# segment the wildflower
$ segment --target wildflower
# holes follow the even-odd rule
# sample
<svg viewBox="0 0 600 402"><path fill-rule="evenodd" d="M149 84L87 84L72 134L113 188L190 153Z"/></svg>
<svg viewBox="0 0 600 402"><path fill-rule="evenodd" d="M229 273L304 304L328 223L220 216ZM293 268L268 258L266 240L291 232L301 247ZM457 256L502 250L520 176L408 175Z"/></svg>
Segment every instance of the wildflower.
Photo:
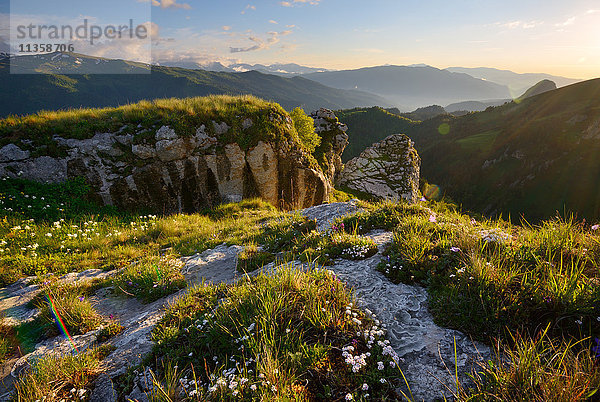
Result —
<svg viewBox="0 0 600 402"><path fill-rule="evenodd" d="M437 219L435 215L430 215L429 220L429 222L433 223L437 223Z"/></svg>
<svg viewBox="0 0 600 402"><path fill-rule="evenodd" d="M596 359L600 359L600 340L599 338L595 338L595 346L592 347L592 351L594 354Z"/></svg>
<svg viewBox="0 0 600 402"><path fill-rule="evenodd" d="M367 391L369 388L368 384L366 383L365 382L362 386L362 390Z"/></svg>
<svg viewBox="0 0 600 402"><path fill-rule="evenodd" d="M450 250L452 252L457 253L461 251L461 249L457 247L451 247Z"/></svg>
<svg viewBox="0 0 600 402"><path fill-rule="evenodd" d="M386 379L385 378L381 378L380 381L380 383L384 384L385 382L386 384Z"/></svg>
<svg viewBox="0 0 600 402"><path fill-rule="evenodd" d="M593 225L591 228L593 231L599 230L597 229L600 229L600 225L598 224Z"/></svg>
<svg viewBox="0 0 600 402"><path fill-rule="evenodd" d="M348 393L347 395L346 393L345 399L346 401L350 401L354 399L353 398L352 394Z"/></svg>
<svg viewBox="0 0 600 402"><path fill-rule="evenodd" d="M110 314L109 317L110 320L113 320L114 318L113 314Z"/></svg>
<svg viewBox="0 0 600 402"><path fill-rule="evenodd" d="M376 364L379 366L377 367L379 371L384 370L384 363L380 361Z"/></svg>
<svg viewBox="0 0 600 402"><path fill-rule="evenodd" d="M250 387L250 388L252 391L256 391L257 387L255 384L252 384Z"/></svg>
<svg viewBox="0 0 600 402"><path fill-rule="evenodd" d="M82 302L84 301L84 296L79 296L78 299L81 303Z"/></svg>

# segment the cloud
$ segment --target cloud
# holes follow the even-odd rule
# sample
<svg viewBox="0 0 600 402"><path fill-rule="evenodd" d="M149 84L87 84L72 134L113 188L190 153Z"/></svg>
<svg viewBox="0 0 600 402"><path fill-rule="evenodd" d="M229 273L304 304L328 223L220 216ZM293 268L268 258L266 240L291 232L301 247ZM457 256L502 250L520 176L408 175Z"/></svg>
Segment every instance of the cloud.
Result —
<svg viewBox="0 0 600 402"><path fill-rule="evenodd" d="M514 21L511 21L503 23L496 23L495 25L499 26L503 28L512 29L531 29L535 28L544 24L544 23L545 22L536 20L528 21L523 21L518 20Z"/></svg>
<svg viewBox="0 0 600 402"><path fill-rule="evenodd" d="M268 32L266 38L261 38L253 34L248 35L247 39L254 43L250 46L242 47L230 47L230 53L242 53L268 49L274 45L280 42L280 38L288 35L292 33L292 30L279 31L281 32L274 31Z"/></svg>
<svg viewBox="0 0 600 402"><path fill-rule="evenodd" d="M308 4L313 5L317 5L319 4L321 0L293 0L289 1L282 1L279 3L281 6L288 7L293 7L299 5Z"/></svg>
<svg viewBox="0 0 600 402"><path fill-rule="evenodd" d="M162 9L172 8L187 9L187 10L191 9L191 6L187 3L177 3L178 0L138 0L138 2L146 3L150 1L153 6L164 8Z"/></svg>
<svg viewBox="0 0 600 402"><path fill-rule="evenodd" d="M245 15L248 10L254 10L252 11L256 10L256 6L248 4L245 8L241 13L243 15L244 13Z"/></svg>
<svg viewBox="0 0 600 402"><path fill-rule="evenodd" d="M269 20L268 22L272 24L278 24L278 22L274 20Z"/></svg>
<svg viewBox="0 0 600 402"><path fill-rule="evenodd" d="M598 9L591 9L586 11L586 15L590 15L598 13L600 13L600 10Z"/></svg>
<svg viewBox="0 0 600 402"><path fill-rule="evenodd" d="M229 31L233 28L230 26L225 25L225 26L222 27L222 30L225 31Z"/></svg>
<svg viewBox="0 0 600 402"><path fill-rule="evenodd" d="M355 49L351 49L352 51L360 53L380 54L386 53L385 52L385 51L381 49L375 48L357 48Z"/></svg>
<svg viewBox="0 0 600 402"><path fill-rule="evenodd" d="M560 27L564 27L568 26L573 25L576 19L576 17L571 17L569 18L563 22L555 24L555 26Z"/></svg>

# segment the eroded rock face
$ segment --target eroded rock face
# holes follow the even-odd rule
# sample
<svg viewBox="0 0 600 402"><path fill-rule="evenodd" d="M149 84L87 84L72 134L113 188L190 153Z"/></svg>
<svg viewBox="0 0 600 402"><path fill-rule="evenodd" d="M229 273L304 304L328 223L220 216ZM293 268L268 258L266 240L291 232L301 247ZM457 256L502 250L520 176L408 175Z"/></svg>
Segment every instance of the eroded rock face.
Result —
<svg viewBox="0 0 600 402"><path fill-rule="evenodd" d="M85 177L92 188L98 202L128 210L146 209L158 213L193 212L224 202L236 202L245 198L260 197L277 206L292 209L317 205L327 201L332 185L330 178L311 165L309 158L297 145L289 140L282 140L277 143L258 142L255 146L243 150L237 143L222 143L231 128L225 123L214 122L210 131L203 125L195 130L195 135L182 135L169 126L161 126L153 136L145 130L140 131L136 141L132 134L100 133L89 139L82 140L54 137L55 141L66 151L67 156L59 158L44 157L30 158L28 152L13 144L0 149L0 176L16 176L42 182L59 182L76 177ZM249 130L254 124L251 119L240 117L240 126ZM346 145L336 146L340 155Z"/></svg>
<svg viewBox="0 0 600 402"><path fill-rule="evenodd" d="M414 147L414 143L406 136L402 134L396 134L388 137L382 141L375 144L363 151L360 156L351 160L346 164L337 181L340 185L369 194L377 198L396 201L403 200L412 203L417 201L419 197L420 159Z"/></svg>
<svg viewBox="0 0 600 402"><path fill-rule="evenodd" d="M316 133L322 137L322 147L326 148L324 155L327 165L324 170L327 178L334 182L343 168L341 156L345 148L348 144L348 136L346 132L349 128L344 124L339 122L334 112L328 109L322 108L310 114L314 121L315 129Z"/></svg>

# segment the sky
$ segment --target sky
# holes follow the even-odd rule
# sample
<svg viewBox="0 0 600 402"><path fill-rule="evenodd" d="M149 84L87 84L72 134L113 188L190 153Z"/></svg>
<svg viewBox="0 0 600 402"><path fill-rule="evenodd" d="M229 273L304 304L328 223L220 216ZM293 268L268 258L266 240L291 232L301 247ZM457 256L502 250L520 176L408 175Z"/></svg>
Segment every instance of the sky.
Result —
<svg viewBox="0 0 600 402"><path fill-rule="evenodd" d="M138 23L146 25L152 34L152 61L190 61L202 63L217 61L227 65L238 62L255 64L292 63L330 69L347 69L388 64L403 65L423 63L442 68L453 66L470 67L492 67L521 72L541 72L581 79L600 77L600 0L443 0L245 0L101 0L97 2L30 0L0 0L0 42L8 43L7 20L10 9L11 26L24 21L76 21L86 16L100 24L118 24L133 19ZM149 45L115 44L108 41L94 47L82 45L78 51L113 57L147 61Z"/></svg>

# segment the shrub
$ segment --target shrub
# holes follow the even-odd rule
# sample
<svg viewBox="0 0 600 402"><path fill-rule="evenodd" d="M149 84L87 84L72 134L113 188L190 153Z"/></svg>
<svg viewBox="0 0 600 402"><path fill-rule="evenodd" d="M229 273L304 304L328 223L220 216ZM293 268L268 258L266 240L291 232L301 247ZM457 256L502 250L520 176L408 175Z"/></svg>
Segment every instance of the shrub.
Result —
<svg viewBox="0 0 600 402"><path fill-rule="evenodd" d="M294 124L294 126L299 137L302 147L311 155L321 143L321 139L315 131L314 122L312 118L306 114L302 108L296 107L290 114Z"/></svg>

